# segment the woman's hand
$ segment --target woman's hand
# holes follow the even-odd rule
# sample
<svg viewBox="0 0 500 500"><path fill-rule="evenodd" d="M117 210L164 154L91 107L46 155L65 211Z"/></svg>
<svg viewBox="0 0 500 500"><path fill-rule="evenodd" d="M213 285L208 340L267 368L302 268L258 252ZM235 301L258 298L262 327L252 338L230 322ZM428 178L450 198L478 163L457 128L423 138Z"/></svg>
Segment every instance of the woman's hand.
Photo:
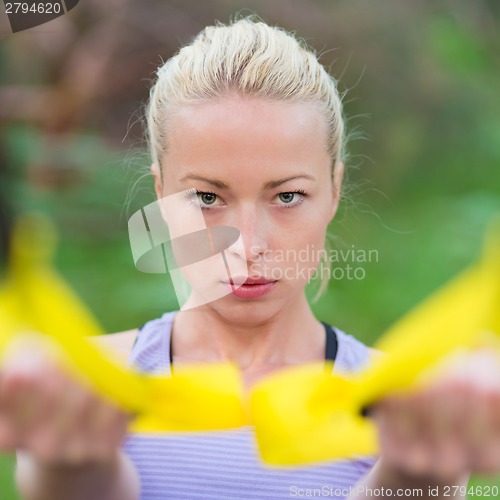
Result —
<svg viewBox="0 0 500 500"><path fill-rule="evenodd" d="M374 417L379 428L381 455L385 466L406 476L434 478L439 481L452 482L468 473L500 474L500 363L498 354L492 351L483 350L453 357L443 366L437 379L425 387L412 394L386 398L377 405L374 412Z"/></svg>
<svg viewBox="0 0 500 500"><path fill-rule="evenodd" d="M64 371L52 356L33 341L22 340L9 350L0 365L0 451L11 451L18 449L28 451L36 459L46 464L57 465L80 465L96 462L109 462L113 460L126 434L129 417L115 406L96 395Z"/></svg>

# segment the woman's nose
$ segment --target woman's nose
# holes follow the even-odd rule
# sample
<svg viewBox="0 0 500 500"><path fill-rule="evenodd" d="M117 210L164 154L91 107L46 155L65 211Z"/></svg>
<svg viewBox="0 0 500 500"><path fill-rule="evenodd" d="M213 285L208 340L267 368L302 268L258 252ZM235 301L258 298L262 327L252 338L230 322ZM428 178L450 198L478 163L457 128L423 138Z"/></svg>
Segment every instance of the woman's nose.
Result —
<svg viewBox="0 0 500 500"><path fill-rule="evenodd" d="M254 210L249 210L241 214L238 218L234 220L232 225L237 228L240 232L239 244L233 245L229 250L236 254L247 261L252 261L257 259L268 250L267 225L264 217Z"/></svg>

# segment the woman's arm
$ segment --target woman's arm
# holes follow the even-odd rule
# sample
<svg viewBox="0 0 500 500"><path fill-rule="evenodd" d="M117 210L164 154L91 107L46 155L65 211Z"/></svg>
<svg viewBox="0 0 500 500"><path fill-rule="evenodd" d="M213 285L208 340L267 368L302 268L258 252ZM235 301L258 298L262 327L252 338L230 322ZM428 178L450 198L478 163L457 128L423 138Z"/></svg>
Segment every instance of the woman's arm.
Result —
<svg viewBox="0 0 500 500"><path fill-rule="evenodd" d="M31 500L138 500L140 495L140 482L136 470L126 455L122 451L118 451L109 461L79 465L56 465L44 464L27 452L17 452L16 483L19 491L25 500Z"/></svg>
<svg viewBox="0 0 500 500"><path fill-rule="evenodd" d="M447 500L451 497L458 499L467 499L465 493L469 478L469 474L465 473L454 478L444 479L439 479L431 475L411 475L388 465L381 457L372 469L354 488L348 500L361 500L379 497L399 497L443 500Z"/></svg>
<svg viewBox="0 0 500 500"><path fill-rule="evenodd" d="M85 385L68 374L50 354L45 342L41 344L33 335L21 338L11 345L5 354L0 369L0 451L18 451L16 478L18 489L27 500L137 500L139 496L139 478L133 466L121 450L130 417L109 401L97 395Z"/></svg>

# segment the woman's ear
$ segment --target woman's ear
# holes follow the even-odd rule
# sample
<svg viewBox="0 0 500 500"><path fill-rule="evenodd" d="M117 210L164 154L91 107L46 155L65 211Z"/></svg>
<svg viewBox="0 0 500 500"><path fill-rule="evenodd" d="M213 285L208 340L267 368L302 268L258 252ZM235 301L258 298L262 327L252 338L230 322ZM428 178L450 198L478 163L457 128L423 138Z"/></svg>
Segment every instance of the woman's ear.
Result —
<svg viewBox="0 0 500 500"><path fill-rule="evenodd" d="M153 175L154 179L154 185L156 194L158 199L162 199L163 195L162 181L160 169L156 163L153 163L150 168L151 174Z"/></svg>
<svg viewBox="0 0 500 500"><path fill-rule="evenodd" d="M331 217L332 218L334 217L337 211L339 203L343 177L344 171L344 163L341 161L336 161L334 166L333 175L333 184L332 188L333 192L333 201Z"/></svg>

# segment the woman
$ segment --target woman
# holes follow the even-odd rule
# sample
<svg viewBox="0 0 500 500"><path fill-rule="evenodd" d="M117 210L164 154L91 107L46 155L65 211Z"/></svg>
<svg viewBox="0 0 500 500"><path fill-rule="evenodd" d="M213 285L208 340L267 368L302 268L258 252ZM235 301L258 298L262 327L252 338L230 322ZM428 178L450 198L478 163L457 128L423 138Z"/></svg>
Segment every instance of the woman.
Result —
<svg viewBox="0 0 500 500"><path fill-rule="evenodd" d="M343 172L344 127L341 103L335 82L309 50L287 32L247 18L226 26L210 26L160 68L150 96L148 126L156 194L160 200L186 190L209 226L227 226L239 229L242 247L230 247L225 254L230 263L244 263L248 274L237 284L221 280L213 286L226 286L227 294L198 306L168 313L137 330L108 336L100 341L125 355L143 371L168 372L183 364L231 360L238 364L246 386L284 367L334 358L336 372L356 371L369 362L370 350L354 338L315 319L304 294L305 284L320 263L317 250L324 248L327 227L337 211ZM451 368L434 387L412 396L386 399L374 411L381 438L381 458L367 457L287 470L266 469L259 461L250 428L201 435L149 436L126 436L127 416L71 381L46 359L23 348L7 358L2 382L0 440L2 448L19 447L17 477L19 487L26 499L73 499L246 498L280 498L311 495L312 489L324 489L323 496L347 496L356 483L363 487L352 495L360 498L372 496L367 488L423 488L421 496L446 497L444 486L466 485L470 471L500 471L500 389L484 383L485 365L491 378L499 367L486 355L472 355L457 368ZM462 412L443 411L443 402Z"/></svg>

